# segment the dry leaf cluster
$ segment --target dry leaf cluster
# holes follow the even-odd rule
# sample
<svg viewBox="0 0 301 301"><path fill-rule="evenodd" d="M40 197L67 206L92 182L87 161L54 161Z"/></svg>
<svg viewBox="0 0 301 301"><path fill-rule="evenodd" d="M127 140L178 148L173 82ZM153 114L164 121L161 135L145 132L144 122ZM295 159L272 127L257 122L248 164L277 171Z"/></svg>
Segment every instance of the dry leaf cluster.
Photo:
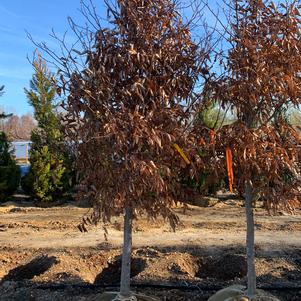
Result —
<svg viewBox="0 0 301 301"><path fill-rule="evenodd" d="M281 4L277 7L272 1L253 0L255 1L234 1L236 15L233 19L231 24L232 34L229 40L232 46L228 56L227 74L221 78L219 83L215 83L209 87L215 94L216 99L220 100L223 105L231 105L237 112L238 121L221 129L217 135L215 148L221 152L228 146L232 149L233 155L235 179L235 186L240 191L244 191L245 182L251 179L253 186L253 192L260 195L265 201L268 209L275 209L284 208L290 210L295 206L300 193L298 188L300 184L299 145L300 138L296 130L285 119L285 112L291 106L298 106L301 102L301 43L300 34L301 22L299 7L295 1L289 4Z"/></svg>
<svg viewBox="0 0 301 301"><path fill-rule="evenodd" d="M68 113L65 117L67 134L75 141L80 141L78 148L78 168L81 174L81 190L80 198L84 196L94 200L94 213L91 218L92 222L100 219L109 220L112 215L123 212L125 204L131 206L136 214L146 211L150 217L154 218L159 214L169 219L174 228L177 219L169 208L181 190L179 183L179 171L185 164L173 146L174 142L185 148L188 143L187 134L184 129L189 117L184 104L192 92L197 76L196 60L198 47L192 41L189 30L177 12L173 1L165 0L146 1L140 0L120 1L116 10L109 6L109 12L112 16L111 23L114 28L106 29L99 28L95 37L94 45L87 53L86 68L80 72L74 72L68 79L69 95L64 107Z"/></svg>
<svg viewBox="0 0 301 301"><path fill-rule="evenodd" d="M64 103L66 114L64 119L66 135L76 144L81 182L80 198L85 197L91 199L95 205L92 223L100 219L109 220L112 215L122 212L125 204L132 206L136 214L146 210L151 218L161 214L174 224L177 220L169 209L174 200L183 198L184 189L180 179L189 176L198 177L203 171L217 178L227 175L225 153L227 146L233 151L234 187L243 193L245 182L251 180L253 184L253 192L263 198L268 209L293 208L299 194L300 167L299 160L299 135L285 120L285 111L291 106L298 106L300 102L301 51L299 2L283 3L276 6L272 1L254 0L233 0L230 4L233 16L230 25L230 35L226 45L231 45L227 56L222 53L221 63L226 72L215 76L216 68L210 69L210 54L193 42L188 24L184 23L173 2L169 0L118 0L115 7L106 2L110 24L107 28L103 28L93 6L83 4L83 12L88 24L93 24L92 29L81 27L69 19L71 28L78 37L80 49L76 50L76 44L70 48L54 34L65 54L62 58L43 44L39 46L46 51L59 67L58 91L65 91L69 98ZM222 127L213 136L211 130L193 122L193 113L208 101L219 102L224 109L229 107L237 114L238 122ZM192 162L188 166L173 146L176 142ZM195 86L201 76L205 78L205 89L196 94ZM204 40L209 48L210 34ZM220 52L216 51L214 61L218 61Z"/></svg>

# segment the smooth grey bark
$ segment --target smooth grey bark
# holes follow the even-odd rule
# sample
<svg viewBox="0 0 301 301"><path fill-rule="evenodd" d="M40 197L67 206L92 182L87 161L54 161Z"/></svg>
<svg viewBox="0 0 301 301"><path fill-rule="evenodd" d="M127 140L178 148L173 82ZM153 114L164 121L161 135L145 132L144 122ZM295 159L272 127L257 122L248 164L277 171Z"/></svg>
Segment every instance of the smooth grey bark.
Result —
<svg viewBox="0 0 301 301"><path fill-rule="evenodd" d="M123 250L122 257L121 278L120 291L120 295L124 297L129 297L131 293L130 292L130 284L131 262L132 240L132 222L133 218L132 209L130 206L126 206L125 208L124 223L124 235Z"/></svg>
<svg viewBox="0 0 301 301"><path fill-rule="evenodd" d="M247 259L247 296L251 299L255 295L256 291L256 281L255 260L254 237L254 222L253 207L252 200L253 202L253 197L252 184L250 180L247 180L245 186L245 204L246 212L247 232L246 237Z"/></svg>

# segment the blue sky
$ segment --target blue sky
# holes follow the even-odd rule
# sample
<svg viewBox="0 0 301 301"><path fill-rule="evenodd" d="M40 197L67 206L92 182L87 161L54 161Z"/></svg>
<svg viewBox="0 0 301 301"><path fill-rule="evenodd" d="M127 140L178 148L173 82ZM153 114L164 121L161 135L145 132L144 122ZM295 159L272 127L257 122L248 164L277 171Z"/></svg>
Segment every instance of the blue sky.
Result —
<svg viewBox="0 0 301 301"><path fill-rule="evenodd" d="M32 108L28 105L26 97L24 93L24 87L29 87L29 82L33 72L32 67L28 61L27 56L32 57L35 47L27 37L26 31L32 35L35 41L46 41L52 50L55 46L53 41L49 35L52 29L61 36L66 31L70 32L67 20L68 15L80 23L81 15L78 10L80 4L80 0L0 0L0 85L5 85L5 94L0 99L0 109L4 108L7 112L11 112L20 115L32 112ZM105 14L103 6L101 6L98 13ZM99 0L94 0L94 4L103 3Z"/></svg>
<svg viewBox="0 0 301 301"><path fill-rule="evenodd" d="M30 32L36 41L49 41L53 44L49 35L53 27L57 33L62 34L68 29L67 17L70 16L78 20L80 16L78 9L80 5L78 0L39 0L0 0L0 85L5 85L5 94L0 99L0 106L21 115L32 111L31 107L27 104L27 100L24 91L24 87L29 87L29 81L32 75L32 68L27 59L27 55L31 58L35 49L34 45L28 40L26 31Z"/></svg>

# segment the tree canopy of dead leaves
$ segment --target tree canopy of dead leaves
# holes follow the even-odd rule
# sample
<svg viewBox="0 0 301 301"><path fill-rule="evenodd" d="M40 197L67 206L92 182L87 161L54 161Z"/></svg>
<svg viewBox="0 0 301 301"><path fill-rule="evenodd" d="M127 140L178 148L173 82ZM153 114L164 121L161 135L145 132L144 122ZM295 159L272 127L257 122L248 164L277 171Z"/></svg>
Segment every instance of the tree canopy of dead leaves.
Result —
<svg viewBox="0 0 301 301"><path fill-rule="evenodd" d="M125 205L131 206L136 214L146 211L151 218L161 215L175 225L177 219L169 208L180 191L178 175L181 168L185 164L173 146L174 142L185 148L187 137L184 129L190 115L185 111L184 102L190 96L197 78L196 60L197 56L197 46L192 41L188 27L183 22L173 2L169 0L158 0L150 1L138 0L118 1L116 7L108 6L111 28L98 28L93 38L94 45L85 51L86 61L85 68L79 72L74 72L69 76L62 72L63 82L67 83L69 96L64 105L65 111L66 133L74 141L79 142L77 164L81 178L81 189L80 197L87 197L93 200L94 208L92 222L101 218L106 221L113 215L123 212Z"/></svg>
<svg viewBox="0 0 301 301"><path fill-rule="evenodd" d="M233 16L231 27L231 34L228 41L231 45L228 58L227 74L221 78L219 82L213 82L207 86L224 106L229 105L236 109L238 121L221 129L217 134L215 148L220 155L226 147L232 148L236 189L244 191L245 181L251 180L253 185L253 193L259 193L264 200L268 209L275 209L284 208L290 210L297 204L296 198L300 193L298 187L300 185L299 136L294 128L286 121L283 113L291 106L298 106L301 102L301 31L301 21L298 2L293 0L291 3L283 2L276 6L272 1L253 0L249 1L232 1ZM217 160L216 168L223 168Z"/></svg>

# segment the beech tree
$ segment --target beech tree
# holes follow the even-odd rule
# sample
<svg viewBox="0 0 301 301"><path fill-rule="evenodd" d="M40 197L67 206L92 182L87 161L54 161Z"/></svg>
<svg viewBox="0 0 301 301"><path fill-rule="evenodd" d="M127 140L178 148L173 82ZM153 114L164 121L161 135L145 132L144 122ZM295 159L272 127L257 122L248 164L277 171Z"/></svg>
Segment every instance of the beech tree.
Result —
<svg viewBox="0 0 301 301"><path fill-rule="evenodd" d="M221 153L228 147L232 151L235 180L234 184L238 190L244 191L247 223L247 247L248 279L247 296L251 299L256 292L256 275L255 270L253 202L258 195L264 202L266 208L271 212L281 209L291 212L298 203L297 196L299 194L300 174L298 163L298 154L299 136L295 129L283 118L283 114L289 106L298 107L301 102L301 55L300 15L297 1L287 2L281 2L277 7L272 1L254 0L240 1L236 0L232 2L233 16L229 41L231 45L226 67L227 74L221 77L218 82L212 82L207 85L215 92L215 97L220 100L222 105L229 105L236 110L237 121L230 125L224 126L215 136L215 148ZM215 168L222 169L221 161L216 160Z"/></svg>
<svg viewBox="0 0 301 301"><path fill-rule="evenodd" d="M131 297L130 286L130 263L132 244L132 220L144 212L152 219L163 216L174 229L179 219L170 208L181 192L181 185L179 175L181 168L187 164L181 157L181 147L187 148L190 143L185 128L190 118L190 109L185 104L193 90L199 71L197 66L198 48L191 38L188 24L184 23L173 1L167 0L146 1L142 0L117 0L115 8L106 2L109 18L110 28L102 28L93 6L87 6L82 2L84 15L87 19L89 24L93 24L92 29L79 27L70 19L71 27L79 39L80 46L74 47L63 57L49 50L45 44L39 44L54 60L59 68L58 92L66 92L67 98L63 103L65 122L65 134L76 144L77 166L81 179L79 197L86 197L93 201L93 214L83 222L80 228L85 231L87 222L96 223L100 220L107 222L115 215L124 214L124 242L123 246L120 297L125 298ZM66 44L56 37L61 43L63 50L67 49Z"/></svg>

